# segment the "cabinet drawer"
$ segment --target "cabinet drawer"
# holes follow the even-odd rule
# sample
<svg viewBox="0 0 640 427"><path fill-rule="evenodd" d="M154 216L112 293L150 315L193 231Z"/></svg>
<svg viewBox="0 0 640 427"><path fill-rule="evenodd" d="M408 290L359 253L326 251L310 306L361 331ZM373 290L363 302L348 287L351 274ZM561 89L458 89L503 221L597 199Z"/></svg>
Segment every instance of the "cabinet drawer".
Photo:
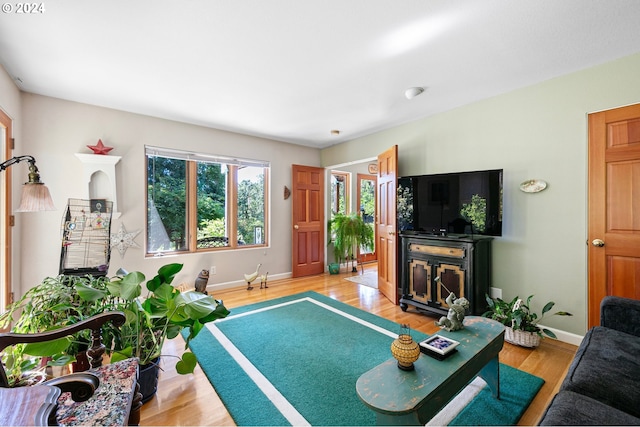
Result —
<svg viewBox="0 0 640 427"><path fill-rule="evenodd" d="M437 246L420 244L414 243L409 243L409 251L433 255L445 256L459 258L465 258L465 252L464 248L460 248Z"/></svg>

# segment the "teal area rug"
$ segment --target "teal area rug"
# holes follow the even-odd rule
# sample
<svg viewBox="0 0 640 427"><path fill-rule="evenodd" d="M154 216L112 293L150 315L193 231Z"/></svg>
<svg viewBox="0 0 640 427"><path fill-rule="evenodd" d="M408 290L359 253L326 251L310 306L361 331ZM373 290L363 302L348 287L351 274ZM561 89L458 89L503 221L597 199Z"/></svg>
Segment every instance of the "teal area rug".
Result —
<svg viewBox="0 0 640 427"><path fill-rule="evenodd" d="M312 291L233 309L230 316L210 324L189 344L204 372L238 425L375 425L375 414L359 400L355 390L356 381L360 375L390 358L390 346L399 330L398 324L313 292ZM501 364L501 400L494 399L488 390L483 389L449 422L453 425L514 425L544 382L540 378ZM414 339L421 340L427 336L413 330Z"/></svg>

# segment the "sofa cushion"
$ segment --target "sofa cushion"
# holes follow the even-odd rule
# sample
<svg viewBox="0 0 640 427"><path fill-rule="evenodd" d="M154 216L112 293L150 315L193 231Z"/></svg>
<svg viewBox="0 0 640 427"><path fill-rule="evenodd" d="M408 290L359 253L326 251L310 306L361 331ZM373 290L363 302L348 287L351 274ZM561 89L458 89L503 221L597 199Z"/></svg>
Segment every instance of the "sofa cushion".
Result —
<svg viewBox="0 0 640 427"><path fill-rule="evenodd" d="M573 391L590 397L636 417L640 417L640 388L637 383L640 376L640 338L626 333L611 329L597 326L589 330L583 339L560 389Z"/></svg>
<svg viewBox="0 0 640 427"><path fill-rule="evenodd" d="M570 391L560 391L554 398L538 424L547 426L558 425L640 425L640 419L586 396L581 395Z"/></svg>

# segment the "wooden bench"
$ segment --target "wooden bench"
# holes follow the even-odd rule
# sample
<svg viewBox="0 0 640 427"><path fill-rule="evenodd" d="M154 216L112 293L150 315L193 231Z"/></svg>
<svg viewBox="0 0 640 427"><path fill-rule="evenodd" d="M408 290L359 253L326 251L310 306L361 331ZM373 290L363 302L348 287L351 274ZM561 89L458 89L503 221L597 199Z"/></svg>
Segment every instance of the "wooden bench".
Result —
<svg viewBox="0 0 640 427"><path fill-rule="evenodd" d="M398 368L396 359L390 359L365 373L356 382L356 391L363 403L375 412L377 425L424 425L435 415L476 376L480 376L487 382L495 397L499 399L499 364L498 355L503 346L505 327L496 321L482 317L468 316L464 322L464 329L454 332L440 331L439 334L460 342L454 353L444 360L438 360L421 353L418 360L414 362L415 370L405 371Z"/></svg>

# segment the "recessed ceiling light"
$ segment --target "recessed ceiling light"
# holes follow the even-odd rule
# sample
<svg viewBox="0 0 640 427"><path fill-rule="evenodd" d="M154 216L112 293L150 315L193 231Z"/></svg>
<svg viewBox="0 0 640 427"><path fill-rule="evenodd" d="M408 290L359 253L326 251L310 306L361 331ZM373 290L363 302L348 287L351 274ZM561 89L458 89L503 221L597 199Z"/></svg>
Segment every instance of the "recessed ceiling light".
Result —
<svg viewBox="0 0 640 427"><path fill-rule="evenodd" d="M411 87L405 90L405 97L408 99L412 99L417 96L421 94L425 91L425 87Z"/></svg>

